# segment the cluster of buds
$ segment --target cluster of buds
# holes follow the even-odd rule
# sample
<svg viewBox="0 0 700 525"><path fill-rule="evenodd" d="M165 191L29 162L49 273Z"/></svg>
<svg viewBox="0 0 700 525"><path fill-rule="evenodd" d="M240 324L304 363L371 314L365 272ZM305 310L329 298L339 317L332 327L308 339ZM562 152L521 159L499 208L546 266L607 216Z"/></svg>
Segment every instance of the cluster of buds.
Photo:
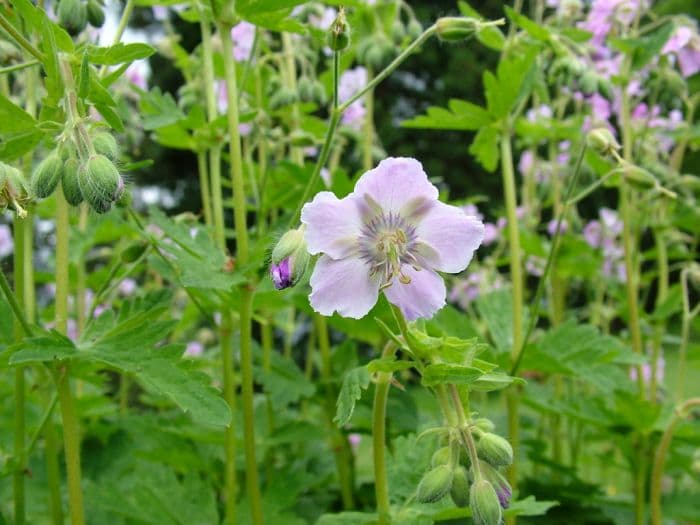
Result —
<svg viewBox="0 0 700 525"><path fill-rule="evenodd" d="M55 150L40 162L33 173L31 181L31 191L34 197L41 199L46 198L53 194L60 182L64 196L70 205L77 206L85 200L96 213L105 213L111 209L112 204L122 196L124 188L124 182L114 162L118 158L119 148L114 138L109 132L98 132L91 138L89 150L82 155L78 154L79 149L70 142L65 143L59 150Z"/></svg>
<svg viewBox="0 0 700 525"><path fill-rule="evenodd" d="M302 278L308 266L310 258L304 236L304 225L302 227L286 232L280 239L273 250L271 256L270 276L276 289L280 290L292 287Z"/></svg>
<svg viewBox="0 0 700 525"><path fill-rule="evenodd" d="M379 71L390 63L410 41L417 39L424 32L421 24L415 17L411 10L399 10L391 25L375 24L373 12L372 19L366 21L374 27L374 33L369 37L362 40L357 47L357 58L361 64L375 71ZM407 15L402 21L402 12Z"/></svg>
<svg viewBox="0 0 700 525"><path fill-rule="evenodd" d="M470 506L475 525L500 525L502 517L502 511L509 506L512 490L501 470L513 462L513 451L509 442L493 432L494 424L486 418L475 419L466 429L450 429L448 436L448 443L437 450L432 456L430 469L422 478L417 489L416 499L423 503L437 502L449 494L454 504L460 507ZM471 439L476 438L476 458L470 458L462 440L465 432L471 433ZM473 465L473 460L478 461L478 466Z"/></svg>
<svg viewBox="0 0 700 525"><path fill-rule="evenodd" d="M549 68L549 78L552 83L564 85L588 95L595 93L599 93L607 99L612 101L613 95L613 87L610 80L588 67L580 60L562 46L556 48L560 55L551 64Z"/></svg>
<svg viewBox="0 0 700 525"><path fill-rule="evenodd" d="M57 13L60 24L72 35L76 35L83 31L88 23L95 28L100 28L104 24L105 18L103 0L60 0L57 7Z"/></svg>
<svg viewBox="0 0 700 525"><path fill-rule="evenodd" d="M26 212L23 206L28 200L28 193L22 173L17 169L0 161L0 211L9 208L14 209L17 214L21 217L26 216Z"/></svg>

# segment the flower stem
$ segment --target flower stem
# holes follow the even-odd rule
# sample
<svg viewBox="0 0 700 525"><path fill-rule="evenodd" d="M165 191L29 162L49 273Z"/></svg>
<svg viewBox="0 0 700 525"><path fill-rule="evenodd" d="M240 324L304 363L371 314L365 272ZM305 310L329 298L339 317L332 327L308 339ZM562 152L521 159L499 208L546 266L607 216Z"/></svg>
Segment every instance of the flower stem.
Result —
<svg viewBox="0 0 700 525"><path fill-rule="evenodd" d="M365 106L366 112L363 124L362 157L363 161L362 163L364 171L368 171L372 168L373 160L372 149L373 151L374 125L374 94L373 90L369 90L366 95L365 100ZM367 77L370 81L372 77L372 72L371 68L367 68Z"/></svg>
<svg viewBox="0 0 700 525"><path fill-rule="evenodd" d="M225 468L225 525L234 525L236 521L236 499L238 490L236 476L236 439L233 420L225 430ZM222 313L222 317L219 334L220 340L224 387L224 398L233 415L235 411L236 400L235 395L235 383L233 371L232 315L227 311Z"/></svg>
<svg viewBox="0 0 700 525"><path fill-rule="evenodd" d="M458 389L455 385L449 385L449 389L457 417L459 430L464 444L467 449L472 466L474 470L474 475L476 482L482 478L481 469L476 448L472 434L465 419L465 412Z"/></svg>
<svg viewBox="0 0 700 525"><path fill-rule="evenodd" d="M651 525L662 525L661 495L663 471L668 451L669 450L675 428L680 421L687 416L689 411L694 408L700 406L700 398L693 398L686 401L682 404L676 407L672 418L664 432L656 450L651 478L650 493Z"/></svg>
<svg viewBox="0 0 700 525"><path fill-rule="evenodd" d="M206 152L200 150L197 154L198 170L200 186L200 190L202 205L202 210L206 226L212 227L211 191L209 183L209 175L207 167L207 163Z"/></svg>
<svg viewBox="0 0 700 525"><path fill-rule="evenodd" d="M41 62L45 59L44 55L25 38L1 13L0 15L0 25L20 46Z"/></svg>
<svg viewBox="0 0 700 525"><path fill-rule="evenodd" d="M378 525L390 525L391 521L389 493L386 466L386 408L392 375L390 372L379 372L377 375L373 405L372 433L373 439L373 452L375 487L375 491L378 519ZM388 342L382 353L383 358L394 356L397 348L393 342Z"/></svg>
<svg viewBox="0 0 700 525"><path fill-rule="evenodd" d="M244 440L246 463L246 477L248 498L250 502L252 521L254 525L263 525L262 503L257 468L254 417L254 395L252 353L252 316L253 288L249 283L240 289L239 317L240 327L240 350L243 412L244 420ZM247 220L247 207L243 172L241 144L239 129L238 95L235 65L229 25L218 22L217 26L222 42L226 86L228 102L227 116L228 120L230 167L233 190L234 222L236 237L236 252L238 264L244 267L249 263Z"/></svg>

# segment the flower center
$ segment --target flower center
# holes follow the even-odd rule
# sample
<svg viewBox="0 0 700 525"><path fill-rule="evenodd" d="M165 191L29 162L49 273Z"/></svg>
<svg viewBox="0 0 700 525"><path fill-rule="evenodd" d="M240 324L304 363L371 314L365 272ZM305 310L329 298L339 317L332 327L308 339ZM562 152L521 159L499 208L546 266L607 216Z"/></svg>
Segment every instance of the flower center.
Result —
<svg viewBox="0 0 700 525"><path fill-rule="evenodd" d="M359 239L360 257L370 265L370 274L380 276L382 283L381 288L385 288L391 285L394 277L398 277L399 281L404 284L410 283L410 277L404 274L401 269L404 264L411 264L416 270L420 267L414 253L416 246L416 239L415 228L406 222L400 215L392 213L386 214L381 213L364 224Z"/></svg>

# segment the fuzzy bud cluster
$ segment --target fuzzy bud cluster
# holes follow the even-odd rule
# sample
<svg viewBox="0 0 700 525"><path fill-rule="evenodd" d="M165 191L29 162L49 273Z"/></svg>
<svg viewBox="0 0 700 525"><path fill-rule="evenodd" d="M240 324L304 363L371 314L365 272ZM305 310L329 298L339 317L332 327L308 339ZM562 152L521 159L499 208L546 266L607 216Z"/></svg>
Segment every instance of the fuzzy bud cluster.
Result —
<svg viewBox="0 0 700 525"><path fill-rule="evenodd" d="M25 216L26 212L23 206L28 200L28 193L24 178L21 172L17 169L7 164L0 162L0 211L9 208L14 209L17 214L21 217Z"/></svg>
<svg viewBox="0 0 700 525"><path fill-rule="evenodd" d="M113 203L123 195L124 183L114 162L119 157L119 148L115 139L110 133L101 131L94 134L90 140L90 152L86 152L82 155L78 154L79 149L70 141L65 143L60 149L52 152L38 164L31 178L31 193L35 198L44 199L53 194L60 181L64 197L71 206L76 206L86 201L95 212L104 213L110 210Z"/></svg>
<svg viewBox="0 0 700 525"><path fill-rule="evenodd" d="M271 256L270 275L276 289L280 290L292 287L301 279L307 269L310 258L304 236L304 227L288 231L280 239L273 250Z"/></svg>
<svg viewBox="0 0 700 525"><path fill-rule="evenodd" d="M70 34L75 36L84 30L88 23L97 29L103 25L105 20L104 5L103 0L60 0L56 9L60 25L66 29Z"/></svg>

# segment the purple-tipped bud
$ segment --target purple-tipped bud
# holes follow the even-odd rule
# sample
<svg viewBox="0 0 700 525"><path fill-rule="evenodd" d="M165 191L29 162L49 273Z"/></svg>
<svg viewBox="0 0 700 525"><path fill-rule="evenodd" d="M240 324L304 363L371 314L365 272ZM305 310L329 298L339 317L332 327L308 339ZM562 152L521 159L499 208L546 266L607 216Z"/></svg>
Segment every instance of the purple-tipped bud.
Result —
<svg viewBox="0 0 700 525"><path fill-rule="evenodd" d="M482 474L486 480L488 480L494 488L500 504L503 509L508 509L512 495L512 489L509 483L503 474L497 469L493 467L486 461L480 460L479 462Z"/></svg>
<svg viewBox="0 0 700 525"><path fill-rule="evenodd" d="M270 270L270 274L274 285L276 289L281 290L291 287L294 283L292 276L290 258L288 257L277 263L271 263Z"/></svg>

